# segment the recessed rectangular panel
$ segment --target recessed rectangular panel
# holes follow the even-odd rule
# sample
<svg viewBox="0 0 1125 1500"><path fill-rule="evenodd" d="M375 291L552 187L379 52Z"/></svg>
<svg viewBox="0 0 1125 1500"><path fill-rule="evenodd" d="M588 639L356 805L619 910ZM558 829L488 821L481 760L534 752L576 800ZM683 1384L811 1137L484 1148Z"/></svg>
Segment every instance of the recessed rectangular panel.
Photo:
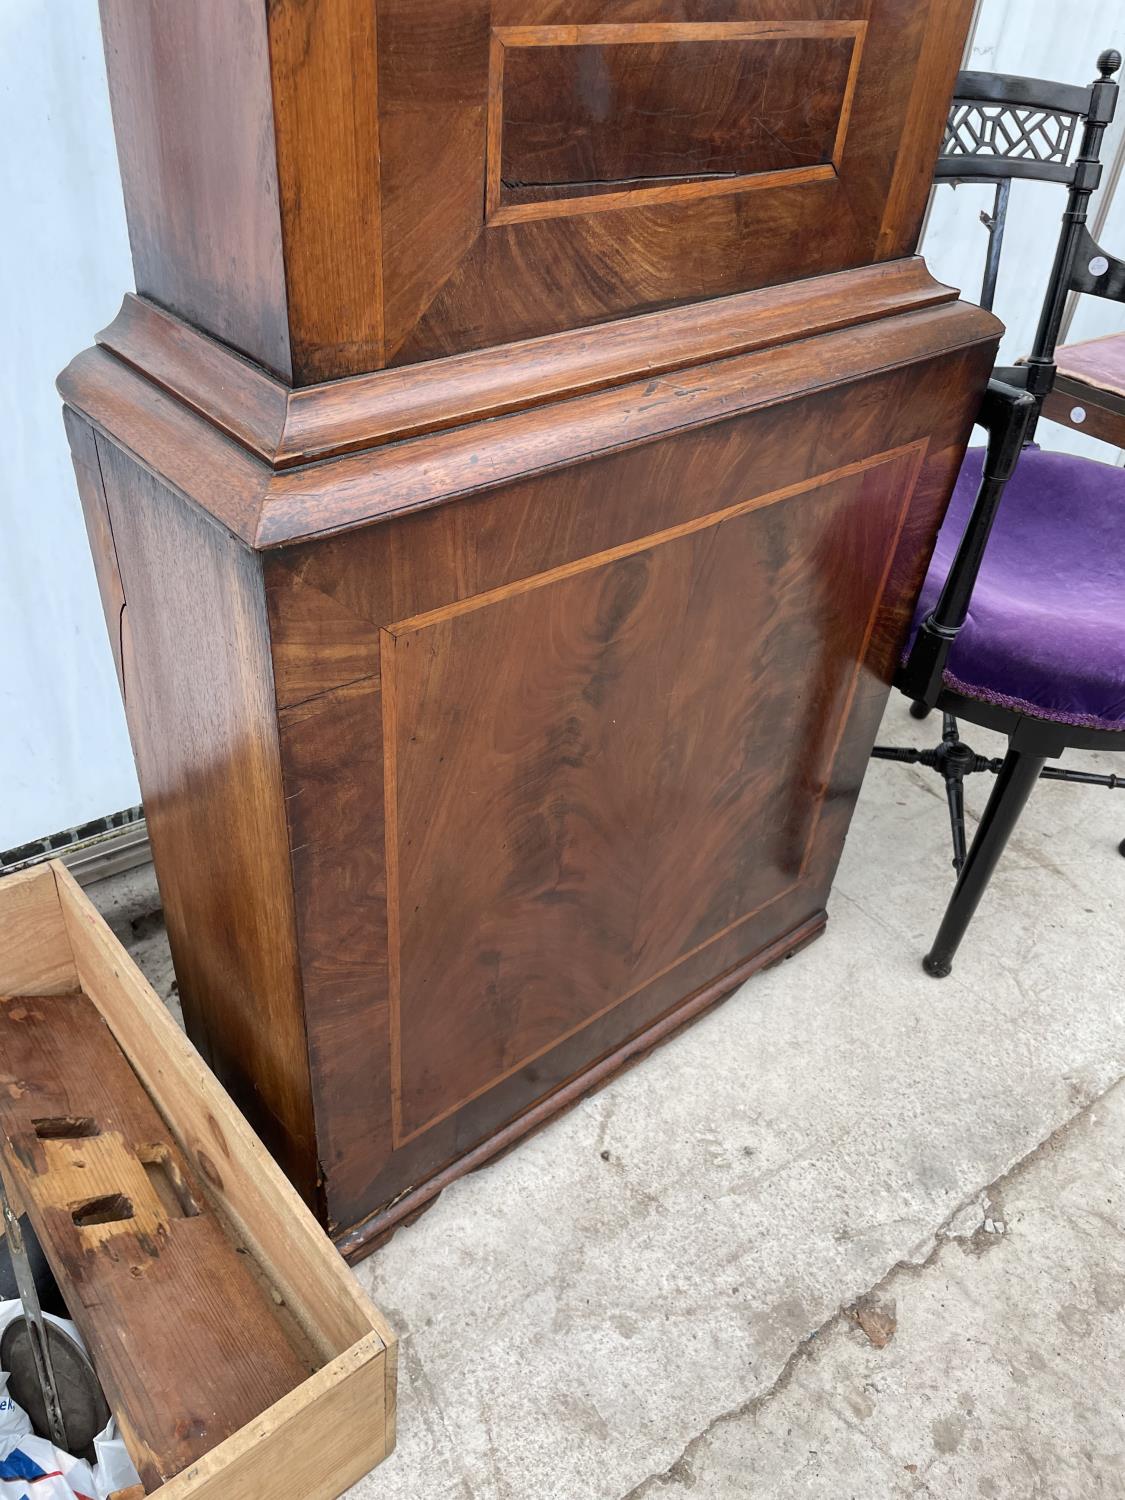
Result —
<svg viewBox="0 0 1125 1500"><path fill-rule="evenodd" d="M138 289L295 386L451 355L912 254L975 0L323 0L100 0Z"/></svg>
<svg viewBox="0 0 1125 1500"><path fill-rule="evenodd" d="M973 0L584 0L378 0L379 136L385 362L399 366L902 256L914 246Z"/></svg>
<svg viewBox="0 0 1125 1500"><path fill-rule="evenodd" d="M396 1138L400 1144L499 1082L798 886L809 854L828 775L881 594L888 556L920 454L912 448L713 515L393 626L383 636L391 1005Z"/></svg>
<svg viewBox="0 0 1125 1500"><path fill-rule="evenodd" d="M861 23L834 23L825 28L733 23L551 27L500 30L495 62L493 127L500 137L491 150L498 173L493 193L497 209L521 206L531 218L534 206L621 192L679 188L719 191L746 177L820 167L830 172L841 144ZM591 204L574 203L575 211L589 211Z"/></svg>

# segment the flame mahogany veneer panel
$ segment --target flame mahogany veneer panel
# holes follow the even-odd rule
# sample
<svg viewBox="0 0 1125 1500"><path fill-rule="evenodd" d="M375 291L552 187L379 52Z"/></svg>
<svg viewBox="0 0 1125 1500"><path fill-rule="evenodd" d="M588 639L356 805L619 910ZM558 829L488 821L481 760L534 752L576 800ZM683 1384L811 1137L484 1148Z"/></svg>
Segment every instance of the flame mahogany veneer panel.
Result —
<svg viewBox="0 0 1125 1500"><path fill-rule="evenodd" d="M796 888L809 862L822 799L924 443L729 509L696 522L389 627L384 633L383 688L392 954L390 966L396 1145L418 1135ZM792 691L798 675L810 693Z"/></svg>
<svg viewBox="0 0 1125 1500"><path fill-rule="evenodd" d="M489 183L490 223L518 204L523 210L507 218L544 216L599 207L579 200L614 192L630 194L628 201L660 202L672 187L689 191L736 191L752 177L819 166L830 176L842 150L865 22L824 29L726 25L503 28L494 31L490 124L489 164L499 175Z"/></svg>

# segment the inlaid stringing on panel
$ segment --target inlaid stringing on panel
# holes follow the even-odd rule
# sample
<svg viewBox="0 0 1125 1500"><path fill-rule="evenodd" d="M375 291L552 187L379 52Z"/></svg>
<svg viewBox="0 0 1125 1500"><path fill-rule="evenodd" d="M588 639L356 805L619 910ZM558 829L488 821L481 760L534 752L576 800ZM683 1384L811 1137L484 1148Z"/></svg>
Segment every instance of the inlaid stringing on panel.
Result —
<svg viewBox="0 0 1125 1500"><path fill-rule="evenodd" d="M915 443L388 626L383 632L383 711L393 1126L396 1147L414 1138L798 887L813 851L828 772L849 714L895 545L926 446ZM805 708L791 698L784 661L808 663L811 696ZM813 550L795 543L814 506L827 541ZM794 758L787 745L807 742L802 713L816 718L815 753ZM760 660L755 675L739 670L751 649ZM762 572L762 555L779 558L776 574ZM860 585L835 567L847 555Z"/></svg>
<svg viewBox="0 0 1125 1500"><path fill-rule="evenodd" d="M830 178L837 174L847 132L867 22L851 21L671 23L497 27L492 32L489 92L487 218L493 224L594 212Z"/></svg>

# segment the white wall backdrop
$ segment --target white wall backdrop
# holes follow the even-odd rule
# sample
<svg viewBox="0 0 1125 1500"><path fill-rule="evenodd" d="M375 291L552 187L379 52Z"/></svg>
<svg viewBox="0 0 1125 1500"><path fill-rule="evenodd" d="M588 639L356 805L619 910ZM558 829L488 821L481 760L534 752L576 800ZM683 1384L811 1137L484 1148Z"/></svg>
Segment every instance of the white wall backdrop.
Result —
<svg viewBox="0 0 1125 1500"><path fill-rule="evenodd" d="M0 851L130 805L139 797L54 386L55 373L112 317L132 279L98 30L96 0L0 0L0 140L4 141L5 200L14 207L0 243L0 389L8 436L0 449ZM982 0L968 65L1086 83L1094 76L1096 55L1107 45L1125 49L1125 0ZM1015 357L1026 349L1053 249L1061 190L1017 183L996 311L1011 328L1004 354ZM977 293L986 238L977 217L990 196L965 187L937 194L924 249L937 276ZM1125 327L1125 309L1085 298L1069 334L1075 339ZM1113 196L1101 238L1107 248L1125 252L1124 189ZM1108 450L1046 423L1041 438L1053 446L1084 447L1105 458ZM1125 119L1108 144L1120 170L1125 154Z"/></svg>
<svg viewBox="0 0 1125 1500"><path fill-rule="evenodd" d="M7 225L0 239L0 400L6 422L0 452L0 851L130 805L139 800L131 755L54 384L56 374L116 312L122 293L133 285L109 110L95 0L0 0L0 132Z"/></svg>

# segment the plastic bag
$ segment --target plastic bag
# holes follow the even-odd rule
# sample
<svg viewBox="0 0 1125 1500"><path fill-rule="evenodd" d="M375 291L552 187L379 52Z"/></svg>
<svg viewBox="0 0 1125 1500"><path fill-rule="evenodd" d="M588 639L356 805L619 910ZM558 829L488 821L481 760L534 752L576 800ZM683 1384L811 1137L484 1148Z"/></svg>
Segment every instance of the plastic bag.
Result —
<svg viewBox="0 0 1125 1500"><path fill-rule="evenodd" d="M117 1430L116 1422L112 1418L103 1432L94 1438L96 1461L93 1472L97 1500L106 1500L115 1492L128 1489L140 1483L139 1475Z"/></svg>
<svg viewBox="0 0 1125 1500"><path fill-rule="evenodd" d="M0 1448L12 1437L19 1437L30 1431L30 1424L24 1411L7 1392L8 1376L6 1372L0 1371Z"/></svg>
<svg viewBox="0 0 1125 1500"><path fill-rule="evenodd" d="M47 1440L31 1435L11 1438L7 1453L0 1446L0 1500L57 1500L104 1500L106 1492L99 1494L90 1464L63 1453Z"/></svg>
<svg viewBox="0 0 1125 1500"><path fill-rule="evenodd" d="M105 1500L117 1490L127 1489L141 1482L112 1418L104 1430L94 1438L96 1465L62 1452L48 1440L34 1435L27 1413L7 1394L8 1373L0 1370L0 1500L82 1500ZM23 1314L19 1301L1 1301L0 1306L0 1337L13 1319ZM46 1313L46 1317L84 1347L74 1323Z"/></svg>

